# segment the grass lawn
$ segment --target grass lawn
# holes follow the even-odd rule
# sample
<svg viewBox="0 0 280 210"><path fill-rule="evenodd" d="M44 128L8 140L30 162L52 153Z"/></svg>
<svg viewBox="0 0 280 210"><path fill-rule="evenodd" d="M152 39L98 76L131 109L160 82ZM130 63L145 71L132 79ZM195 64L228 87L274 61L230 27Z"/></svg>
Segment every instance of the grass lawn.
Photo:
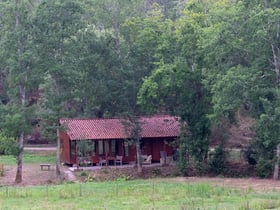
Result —
<svg viewBox="0 0 280 210"><path fill-rule="evenodd" d="M139 209L180 210L226 210L247 210L280 209L280 192L275 190L267 192L257 192L249 187L245 190L237 189L224 186L215 186L205 183L193 183L190 181L177 181L165 179L153 179L125 181L125 177L114 181L103 182L71 183L60 185L51 185L27 187L6 187L4 184L0 189L0 209L33 209L61 209L74 210L78 209L115 210L135 210ZM51 163L55 164L55 153L34 153L25 151L23 159L25 164ZM7 165L15 165L16 161L15 157L9 156L0 156L0 163ZM50 173L40 171L34 175L39 177L39 173Z"/></svg>
<svg viewBox="0 0 280 210"><path fill-rule="evenodd" d="M50 163L55 163L56 159L55 152L36 153L29 151L24 151L23 158L23 162L24 164L39 163L45 163L43 162ZM9 165L16 165L16 158L15 156L7 155L0 155L0 164Z"/></svg>
<svg viewBox="0 0 280 210"><path fill-rule="evenodd" d="M0 209L97 209L112 209L125 210L129 209L133 210L138 209L158 209L162 210L177 209L205 209L209 210L228 209L238 209L236 210L249 209L259 210L268 209L280 209L280 192L273 191L268 193L257 193L250 189L245 191L226 187L213 187L208 184L167 181L160 179L152 179L150 180L143 180L125 181L121 180L113 182L90 182L82 184L71 183L62 185L52 186L28 187L23 188L17 187L4 187L0 188Z"/></svg>

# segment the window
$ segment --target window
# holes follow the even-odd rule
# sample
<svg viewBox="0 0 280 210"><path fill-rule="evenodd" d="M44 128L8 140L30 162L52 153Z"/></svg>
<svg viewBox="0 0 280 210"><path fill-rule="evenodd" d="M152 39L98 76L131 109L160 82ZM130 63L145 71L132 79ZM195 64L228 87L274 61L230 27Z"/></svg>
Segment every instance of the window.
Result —
<svg viewBox="0 0 280 210"><path fill-rule="evenodd" d="M95 156L95 142L91 140L79 140L81 141L76 141L76 146L79 157L86 157Z"/></svg>
<svg viewBox="0 0 280 210"><path fill-rule="evenodd" d="M111 143L111 149L112 155L114 155L115 157L116 153L116 140L112 140Z"/></svg>
<svg viewBox="0 0 280 210"><path fill-rule="evenodd" d="M92 156L96 156L96 142L94 141L92 142L93 146Z"/></svg>
<svg viewBox="0 0 280 210"><path fill-rule="evenodd" d="M108 150L110 149L109 145L109 141L104 141L105 149L105 154L108 155L110 151Z"/></svg>
<svg viewBox="0 0 280 210"><path fill-rule="evenodd" d="M100 155L104 155L105 154L104 150L104 146L103 141L99 140L101 141L98 141L98 154Z"/></svg>
<svg viewBox="0 0 280 210"><path fill-rule="evenodd" d="M70 156L71 158L75 158L76 154L76 141L70 141Z"/></svg>
<svg viewBox="0 0 280 210"><path fill-rule="evenodd" d="M89 140L88 139L88 143L89 151L88 151L91 156L95 156L96 154L96 148L95 141Z"/></svg>
<svg viewBox="0 0 280 210"><path fill-rule="evenodd" d="M129 154L128 153L129 149L129 145L127 141L125 141L124 144L124 156L126 156L126 158Z"/></svg>

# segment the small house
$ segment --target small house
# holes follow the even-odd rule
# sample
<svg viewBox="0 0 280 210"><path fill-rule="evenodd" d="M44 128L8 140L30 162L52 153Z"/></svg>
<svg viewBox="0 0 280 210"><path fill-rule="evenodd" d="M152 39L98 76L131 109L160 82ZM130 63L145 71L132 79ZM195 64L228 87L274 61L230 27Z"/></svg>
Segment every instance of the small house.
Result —
<svg viewBox="0 0 280 210"><path fill-rule="evenodd" d="M65 130L60 132L61 146L61 161L69 165L77 164L79 160L79 150L78 146L81 141L85 141L89 144L91 149L86 156L88 162L94 165L99 164L101 159L108 160L117 156L122 156L122 163L130 163L136 161L136 148L131 139L131 129L126 124L127 121L123 119L117 118L109 119L99 118L97 119L61 119L59 124L65 126ZM160 162L161 154L165 154L165 156L172 156L174 153L174 141L180 136L180 123L177 117L166 115L159 115L161 116L141 117L139 119L141 144L140 144L142 155L152 155L152 162Z"/></svg>

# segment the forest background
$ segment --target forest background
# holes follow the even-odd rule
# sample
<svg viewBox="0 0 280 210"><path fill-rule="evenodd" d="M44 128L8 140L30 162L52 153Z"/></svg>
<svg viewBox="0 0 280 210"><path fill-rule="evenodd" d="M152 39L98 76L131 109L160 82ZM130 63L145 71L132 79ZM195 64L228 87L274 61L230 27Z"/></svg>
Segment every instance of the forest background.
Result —
<svg viewBox="0 0 280 210"><path fill-rule="evenodd" d="M270 177L274 171L274 178L278 178L278 167L280 148L280 14L280 3L275 0L207 0L172 0L83 0L79 1L69 0L0 0L0 113L1 141L4 146L2 153L13 153L15 149L18 159L18 168L16 180L21 181L23 139L37 121L46 122L51 132L59 131L58 119L64 117L98 118L103 117L120 117L167 113L178 116L186 127L179 141L181 169L187 173L188 160L186 154L192 156L200 168L205 164L209 145L209 137L213 129L221 131L217 161L211 164L220 166L223 162L223 151L230 125L236 123L236 114L247 115L255 119L254 130L256 134L247 149L248 160L256 166L257 174L261 177ZM16 148L11 147L16 142Z"/></svg>

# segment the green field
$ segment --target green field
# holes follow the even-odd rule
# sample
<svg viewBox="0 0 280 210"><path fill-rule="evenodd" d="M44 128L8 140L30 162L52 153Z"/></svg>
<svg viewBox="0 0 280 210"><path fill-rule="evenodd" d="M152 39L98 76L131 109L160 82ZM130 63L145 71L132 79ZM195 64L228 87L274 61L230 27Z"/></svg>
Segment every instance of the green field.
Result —
<svg viewBox="0 0 280 210"><path fill-rule="evenodd" d="M256 192L251 188L244 190L231 188L223 186L215 186L205 183L196 183L175 181L171 181L167 179L156 179L125 181L125 178L121 178L117 181L105 182L69 183L61 185L57 185L25 187L8 187L4 186L0 187L0 209L33 209L62 209L73 210L84 209L109 210L113 209L122 210L152 209L167 210L173 209L186 210L213 210L249 210L280 209L280 192L276 191L264 192ZM36 163L46 162L55 163L55 155L48 153L36 154L29 152L24 152L24 163ZM15 164L15 158L11 156L0 156L0 162L6 165Z"/></svg>
<svg viewBox="0 0 280 210"><path fill-rule="evenodd" d="M55 163L56 159L55 159L56 157L54 152L49 152L41 153L35 152L25 151L23 155L23 163L26 164L39 163L46 162L51 163ZM0 155L0 164L9 165L16 165L16 158L15 156L7 155Z"/></svg>
<svg viewBox="0 0 280 210"><path fill-rule="evenodd" d="M130 210L139 209L191 209L195 210L210 209L216 210L217 209L252 209L256 210L271 209L280 209L280 192L261 193L257 193L250 189L243 191L237 189L222 187L214 187L207 184L197 184L182 182L163 181L158 179L152 180L119 181L111 182L92 182L81 184L70 183L68 184L53 186L27 187L23 188L19 187L0 187L0 208L3 209L92 209L132 209Z"/></svg>

